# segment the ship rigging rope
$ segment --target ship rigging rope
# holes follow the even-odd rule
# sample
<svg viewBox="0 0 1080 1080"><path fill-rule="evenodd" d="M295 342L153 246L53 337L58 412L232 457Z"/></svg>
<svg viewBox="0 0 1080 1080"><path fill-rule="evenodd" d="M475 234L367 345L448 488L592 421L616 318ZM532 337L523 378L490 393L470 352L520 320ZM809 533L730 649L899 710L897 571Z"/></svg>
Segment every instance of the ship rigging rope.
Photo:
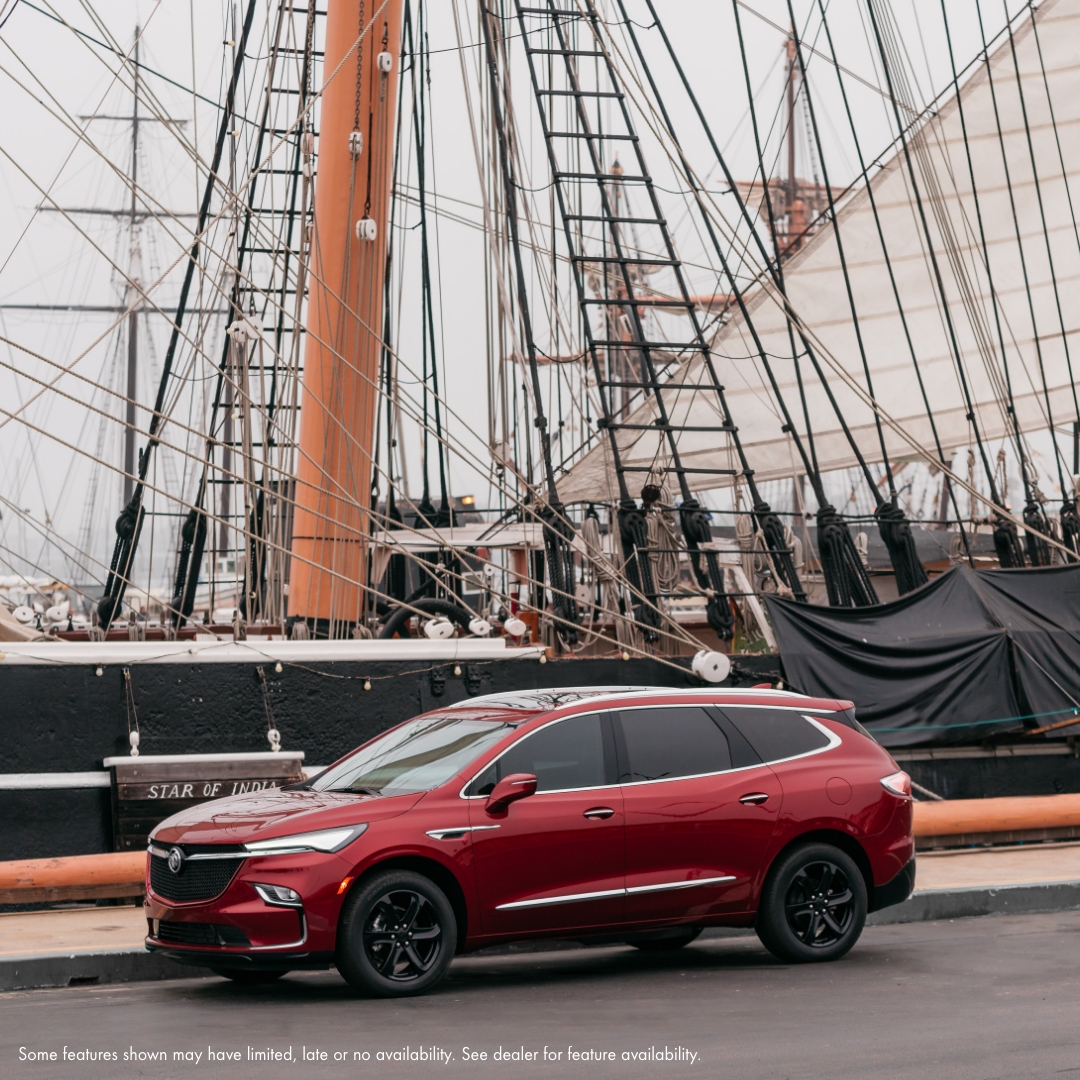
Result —
<svg viewBox="0 0 1080 1080"><path fill-rule="evenodd" d="M852 378L813 331L773 288L765 274L760 280L764 292L814 344L818 353L842 380L871 408L880 414L884 422L925 459L943 472L951 481L967 491L975 499L985 504L1002 520L1017 525L1024 525L997 500L995 491L988 497L947 467L943 466L924 446L916 440L873 398ZM724 225L733 242L739 242L736 231L705 185L698 178L698 191L711 205L713 219ZM1033 530L1040 538L1069 555L1069 550L1053 537ZM902 127L897 139L903 150L907 145L907 129ZM666 144L655 127L649 126L665 150ZM667 150L669 158L683 156L676 142L674 154ZM651 110L635 100L639 109L646 118ZM633 90L628 86L628 97L633 97ZM692 169L687 161L684 167ZM898 107L894 102L894 113Z"/></svg>
<svg viewBox="0 0 1080 1080"><path fill-rule="evenodd" d="M1067 170L1065 166L1059 132L1039 37L1036 7L1033 0L1028 0L1027 6L1030 16L1032 36L1035 42L1043 86L1055 141L1056 150L1069 210L1068 215L1076 241L1080 253L1080 228L1073 205ZM1080 399L1078 399L1075 380L1071 386L1074 403L1074 410L1077 424L1080 425Z"/></svg>
<svg viewBox="0 0 1080 1080"><path fill-rule="evenodd" d="M713 210L716 218L723 223L728 230L732 239L732 243L736 243L738 239L734 229L727 220L722 210L716 206L711 194L703 183L700 187L701 192L713 205ZM772 293L770 289L766 288L766 293L770 294L771 300L784 308L788 319L798 325L799 321L793 312L787 311L783 298ZM640 101L635 103L645 116L652 111L647 103L643 105ZM902 145L906 145L904 138L904 133L903 129L895 141ZM932 115L930 108L919 114L922 117ZM661 145L665 145L654 127L653 131L660 139ZM676 151L681 157L681 153L676 143ZM760 240L755 234L755 239L760 247Z"/></svg>
<svg viewBox="0 0 1080 1080"><path fill-rule="evenodd" d="M1016 90L1020 103L1038 208L1063 349L1078 420L1080 415L1067 331L1064 322L1059 287L1053 259L1052 249L1028 116L1027 105L1011 24L1009 28L1009 41L1015 75ZM1055 449L1055 461L1063 497L1068 497L1051 409L1040 338L1035 327L1035 313L1028 286L1029 309L1032 321L1034 342L1046 405L1046 414ZM1016 234L1026 286L1027 282L1027 269L1016 211L1000 122L995 98L995 118ZM992 87L994 82L988 56L986 66L987 77ZM981 5L977 5L981 32L985 41L985 34L982 30Z"/></svg>
<svg viewBox="0 0 1080 1080"><path fill-rule="evenodd" d="M946 463L945 454L940 441L937 424L917 357L906 312L900 295L892 260L887 245L874 191L874 185L869 182L867 167L840 67L836 66L839 88L862 175L867 178L865 187L885 265L913 367L929 422L938 456L942 464ZM948 484L948 490L954 509L962 542L970 564L974 569L974 560L966 533L960 520L961 514L954 489ZM825 17L823 0L817 0L830 52L835 53L830 29ZM880 418L875 413L875 419L880 429Z"/></svg>
<svg viewBox="0 0 1080 1080"><path fill-rule="evenodd" d="M803 324L797 313L790 309L782 295L778 294L765 277L761 277L761 284L770 301L776 304L784 311L787 318L800 328L800 333L809 336L816 344L819 354L825 356L829 366L839 370L839 366L821 341ZM703 197L711 203L715 219L724 224L733 242L738 242L737 234L728 221L724 213L715 202L703 183L700 187ZM980 493L975 493L975 497L989 504L1001 520L1017 523L1011 514L1002 506L996 496L996 492L992 492L990 500ZM907 140L905 134L905 129L901 128L899 140L903 149L907 150ZM881 411L883 416L887 415L877 402L871 398L872 407ZM954 479L966 488L965 484L949 470L944 470ZM840 368L839 372L844 380L850 382L846 372ZM904 439L909 443L914 442L905 430ZM638 103L638 107L647 115L648 108ZM890 419L890 426L900 429L898 424ZM859 393L861 397L866 397L860 386ZM1061 547L1056 541L1052 541L1055 547ZM923 451L928 460L935 461ZM682 156L676 144L676 153ZM666 145L661 137L660 141L662 146ZM894 111L898 108L894 104ZM656 129L652 129L656 135Z"/></svg>
<svg viewBox="0 0 1080 1080"><path fill-rule="evenodd" d="M368 585L364 587L369 589L376 598L395 603L410 610L415 614L423 618L429 617L429 613L382 592L373 586ZM691 645L700 645L699 641L675 624L676 634L672 634L662 629L656 632L662 636ZM47 430L30 424L25 419L19 421L40 434L60 442L68 448L83 456L90 457L89 453L76 446L64 442ZM515 572L515 577L521 581L535 588L542 588L545 583L528 575ZM224 524L229 528L235 528L232 522L205 511L204 514L208 521L214 524ZM348 584L357 584L359 583L335 571L327 569L333 576ZM624 622L633 623L633 619L621 613L612 613L617 624ZM159 491L164 497L183 506L188 504L167 492ZM512 599L509 594L497 593L499 600L504 606L508 606ZM422 560L413 552L406 549L401 553L417 562L422 564ZM87 558L105 568L105 565L88 553L80 552ZM163 600L162 606L165 611L175 612L173 605ZM464 582L464 576L455 572L449 572L449 576L456 578L459 582ZM564 623L557 614L549 613L547 617L558 623ZM419 534L420 531L409 526L399 526L400 529ZM312 561L293 554L293 558L315 566ZM452 535L445 540L446 547L452 547L453 539ZM619 582L622 587L630 588L630 583L624 579ZM98 460L98 464L110 468L116 468L102 460ZM480 560L501 569L498 564L488 560ZM639 650L644 657L652 654L646 650ZM245 528L244 535L250 540L250 534ZM54 534L51 534L54 543L58 542ZM21 517L28 518L25 513L19 512ZM287 554L286 549L281 549L281 554ZM276 547L280 546L271 543L267 546ZM0 501L8 503L1 495ZM130 579L126 584L135 585ZM383 516L376 514L377 518Z"/></svg>
<svg viewBox="0 0 1080 1080"><path fill-rule="evenodd" d="M702 356L726 426L731 429L729 444L738 456L743 476L750 492L754 513L760 530L769 537L768 545L774 549L781 572L780 580L799 600L806 599L789 553L783 552L783 537L770 508L759 492L735 426L729 414L724 393L712 362L712 350L706 346ZM751 334L762 363L776 392L778 403L790 427L794 430L786 413L786 406L772 373L765 350L745 304L744 297L711 221L696 193L697 181L692 171L688 168L680 149L679 156L683 163L684 171L702 215L706 230L727 277L737 305ZM660 96L635 34L630 27L630 37L641 62L659 107L661 120L675 145L679 147L672 122ZM650 12L666 43L667 39L655 10L650 3ZM718 157L733 191L735 186L727 173L723 157ZM627 13L621 0L618 7L625 17ZM756 125L756 118L751 111L752 120ZM799 443L800 454L806 458ZM698 394L696 389L690 401Z"/></svg>
<svg viewBox="0 0 1080 1080"><path fill-rule="evenodd" d="M925 209L928 200L945 243L945 252L961 290L965 305L969 310L971 286L957 254L959 246L952 232L934 170L928 161L925 141L916 133L912 138L902 140L903 154L938 297L939 311L945 323L955 368L968 410L967 417L987 476L992 504L1002 507L1005 499L999 495L997 483L986 452L952 313ZM896 60L897 48L888 9L878 10L879 0L868 0L867 7L885 78L892 93L897 92L910 96L903 68ZM994 530L994 542L1000 562L1005 567L1024 566L1024 558L1015 523L997 513ZM926 192L925 200L917 179L913 153L918 160ZM894 119L898 129L902 126L898 108L894 103ZM981 325L976 314L972 321L973 328ZM980 347L985 344L979 336Z"/></svg>
<svg viewBox="0 0 1080 1080"><path fill-rule="evenodd" d="M38 433L59 442L79 454L90 458L98 464L117 472L121 472L117 467L100 459L95 458L88 452L79 447L62 440L58 436L51 432L32 424L24 418L20 417L18 421ZM160 490L155 486L147 484L148 489L161 494L166 498L182 506L186 506L192 509L199 509L193 504L186 504L183 499L170 494L169 492ZM219 524L225 524L226 528L231 528L240 533L241 531L234 523L205 511L201 511L208 522ZM515 575L523 580L538 587L543 584L526 575ZM241 479L236 473L229 473L225 470L220 468L217 470L224 475L230 476L233 480L237 480ZM331 572L334 576L342 579L342 581L352 584L357 584L352 580L339 573ZM374 594L384 599L395 600L396 598L387 596L369 586ZM415 553L406 550L404 554L418 562L422 562ZM453 547L453 539L452 534L444 540L447 547ZM289 553L279 545L270 543L268 546L279 549L283 555ZM178 447L170 447L177 452L183 454L190 454L190 452ZM621 584L625 587L632 590L632 584L624 578ZM25 352L31 352L15 342L7 342ZM242 531L245 538L249 540L252 538L249 530L246 528ZM688 636L685 639L687 644L694 644L696 640ZM291 503L293 500L281 495L282 500ZM464 580L462 576L456 573L451 576ZM173 610L170 604L163 605L169 610ZM679 640L682 640L682 636L681 628L675 627L680 630ZM84 376L79 376L85 381L92 381ZM402 526L409 531L416 531L407 526ZM664 636L669 636L665 631L658 631ZM8 411L0 407L0 413L5 413ZM509 596L504 598L504 602L509 603ZM646 602L646 598L641 597L639 602ZM343 490L342 497L347 498L347 494ZM374 516L379 517L383 516L376 512ZM345 432L346 436L350 437L351 433ZM620 619L629 617L620 615ZM492 563L490 564L497 567L498 564ZM416 611L417 614L423 614L423 612ZM108 392L110 388L103 388ZM44 360L45 357L37 357ZM92 560L98 563L98 560L94 559ZM310 560L301 560L303 561L310 562ZM294 555L293 558L300 558ZM129 581L128 584L134 584ZM37 354L30 354L37 356Z"/></svg>
<svg viewBox="0 0 1080 1080"><path fill-rule="evenodd" d="M1001 307L995 285L978 189L968 136L963 99L956 84L955 64L947 14L943 2L942 13L956 90L956 98L981 246L983 267L986 274L1000 350L1005 382L1004 390L1007 397L1006 426L1013 427L1026 502L1024 518L1044 531L1049 531L1043 506L1036 502L1038 491L1029 467L1030 457L1017 416L1004 334L1002 328ZM1049 412L1049 393L1046 382L1042 353L1034 318L1026 262L1017 218L1015 200L1001 126L996 92L988 57L986 57L985 71L991 93L998 143L1001 151L1010 206L1032 322L1035 346L1052 431L1052 416ZM1049 564L1049 551L1033 537L1028 544L1028 554L1033 566ZM1055 440L1055 457L1060 477L1060 461ZM1026 111L1024 119L1027 128Z"/></svg>
<svg viewBox="0 0 1080 1080"><path fill-rule="evenodd" d="M10 414L8 414L8 419L11 419L12 417L12 415ZM192 343L193 345L195 344L193 343Z"/></svg>

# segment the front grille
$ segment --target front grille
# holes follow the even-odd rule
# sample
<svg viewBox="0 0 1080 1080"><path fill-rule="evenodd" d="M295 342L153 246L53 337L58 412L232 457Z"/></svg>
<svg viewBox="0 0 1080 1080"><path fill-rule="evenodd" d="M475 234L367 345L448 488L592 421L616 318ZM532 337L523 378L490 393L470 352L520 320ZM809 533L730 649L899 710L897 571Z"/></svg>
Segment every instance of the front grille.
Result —
<svg viewBox="0 0 1080 1080"><path fill-rule="evenodd" d="M165 943L183 945L210 946L249 946L251 941L237 928L227 925L166 921L159 921L157 939Z"/></svg>
<svg viewBox="0 0 1080 1080"><path fill-rule="evenodd" d="M185 859L179 873L174 873L169 869L167 857L150 854L150 878L152 891L165 899L180 902L195 902L212 900L223 892L244 860L225 858L192 861ZM244 850L238 845L175 845L180 847L186 856L205 853L224 854Z"/></svg>

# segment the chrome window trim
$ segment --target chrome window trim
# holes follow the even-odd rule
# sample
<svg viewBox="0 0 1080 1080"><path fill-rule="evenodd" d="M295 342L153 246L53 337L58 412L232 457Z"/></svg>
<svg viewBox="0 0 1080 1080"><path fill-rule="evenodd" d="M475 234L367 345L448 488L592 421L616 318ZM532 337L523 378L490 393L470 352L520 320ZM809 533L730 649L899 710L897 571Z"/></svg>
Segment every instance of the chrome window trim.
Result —
<svg viewBox="0 0 1080 1080"><path fill-rule="evenodd" d="M673 777L665 777L648 780L636 781L627 781L618 786L624 788L655 784L668 783L694 779L701 779L716 776L725 776L765 768L768 763L760 762L750 765L714 772Z"/></svg>
<svg viewBox="0 0 1080 1080"><path fill-rule="evenodd" d="M497 911L516 910L620 896L630 896L663 891L679 890L701 886L728 882L737 880L736 875L724 875L715 877L667 882L649 885L626 887L615 889L522 900L495 906Z"/></svg>
<svg viewBox="0 0 1080 1080"><path fill-rule="evenodd" d="M464 792L481 774L493 765L512 749L539 732L560 723L579 717L593 714L600 715L607 710L589 710L557 717L531 730L512 742L474 774L463 784L459 792L459 798L467 801L488 799L487 795L468 796ZM561 793L609 790L619 787L619 784L605 784L588 787L578 787L566 789L554 789L535 793L530 798Z"/></svg>
<svg viewBox="0 0 1080 1080"><path fill-rule="evenodd" d="M711 701L701 702L680 702L662 707L667 708L701 708L708 705L718 709L739 708L768 708L799 713L830 740L828 744L802 754L719 771L684 776L638 781L584 788L558 789L537 793L531 797L580 791L600 791L626 787L672 782L741 773L775 764L785 763L829 751L840 745L843 740L836 734L809 716L802 707L794 706L738 704L732 705L722 705ZM497 761L514 746L550 725L546 723L539 726L513 742L466 781L459 792L459 798L466 800L486 799L488 796L467 796L465 790L477 779L479 775ZM577 716L588 715L594 710L588 710L582 713L574 713L553 719L550 724L559 723ZM628 706L614 711L626 711L657 708L652 703ZM823 715L829 715L836 710L816 710Z"/></svg>

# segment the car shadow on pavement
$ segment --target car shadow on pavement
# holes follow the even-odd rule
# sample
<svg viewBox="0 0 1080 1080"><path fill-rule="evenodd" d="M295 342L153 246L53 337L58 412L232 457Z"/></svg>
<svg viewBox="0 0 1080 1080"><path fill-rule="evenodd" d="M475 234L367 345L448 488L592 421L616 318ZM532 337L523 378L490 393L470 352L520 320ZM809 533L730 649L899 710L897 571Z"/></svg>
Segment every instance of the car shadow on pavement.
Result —
<svg viewBox="0 0 1080 1080"><path fill-rule="evenodd" d="M626 945L561 948L487 955L483 953L456 958L445 979L424 996L432 998L493 987L532 986L579 982L586 979L615 980L659 973L699 973L722 970L759 971L786 970L787 966L770 955L753 935L749 937L705 939L671 953L647 953ZM186 994L204 1001L227 1002L327 1002L358 999L358 995L334 972L296 972L271 985L242 986L221 977L182 983Z"/></svg>

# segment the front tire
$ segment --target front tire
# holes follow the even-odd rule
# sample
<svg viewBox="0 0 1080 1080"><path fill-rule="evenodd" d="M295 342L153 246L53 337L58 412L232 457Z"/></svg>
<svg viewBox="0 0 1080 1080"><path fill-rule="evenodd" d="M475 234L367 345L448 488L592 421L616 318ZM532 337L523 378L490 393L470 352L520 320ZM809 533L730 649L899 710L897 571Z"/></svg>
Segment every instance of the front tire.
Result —
<svg viewBox="0 0 1080 1080"><path fill-rule="evenodd" d="M351 893L340 916L336 962L339 972L357 990L374 996L396 997L423 994L443 977L455 954L457 942L457 927L453 910L443 891L431 880L417 873L392 870L377 874Z"/></svg>
<svg viewBox="0 0 1080 1080"><path fill-rule="evenodd" d="M763 890L756 923L757 934L766 948L778 958L790 962L819 962L839 959L851 949L861 934L867 913L867 890L862 874L850 856L830 844L812 843L795 848L771 868Z"/></svg>

